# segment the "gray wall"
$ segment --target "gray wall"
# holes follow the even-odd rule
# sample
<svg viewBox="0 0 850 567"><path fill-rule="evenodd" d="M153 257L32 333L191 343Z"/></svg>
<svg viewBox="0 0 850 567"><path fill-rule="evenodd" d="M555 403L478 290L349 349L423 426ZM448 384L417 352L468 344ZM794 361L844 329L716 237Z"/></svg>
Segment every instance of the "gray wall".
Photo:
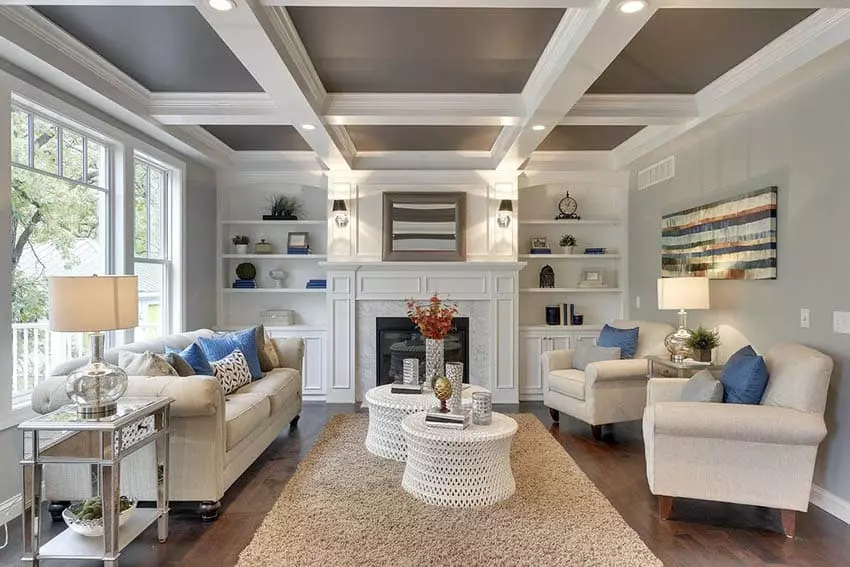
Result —
<svg viewBox="0 0 850 567"><path fill-rule="evenodd" d="M771 185L779 187L778 232L778 279L762 281L711 281L711 311L691 312L688 326L727 324L743 334L762 353L780 340L808 344L832 356L837 366L832 378L826 418L829 434L820 451L814 482L842 499L850 500L850 380L850 336L832 333L832 311L850 311L850 268L847 251L850 222L850 115L846 104L850 97L850 65L845 65L756 106L713 121L634 164L633 172L675 152L677 177L638 193L635 189L634 172L630 197L630 304L633 317L674 322L675 313L657 311L656 280L660 273L660 215ZM811 308L811 329L800 329L800 308ZM641 309L635 307L636 295L641 299Z"/></svg>

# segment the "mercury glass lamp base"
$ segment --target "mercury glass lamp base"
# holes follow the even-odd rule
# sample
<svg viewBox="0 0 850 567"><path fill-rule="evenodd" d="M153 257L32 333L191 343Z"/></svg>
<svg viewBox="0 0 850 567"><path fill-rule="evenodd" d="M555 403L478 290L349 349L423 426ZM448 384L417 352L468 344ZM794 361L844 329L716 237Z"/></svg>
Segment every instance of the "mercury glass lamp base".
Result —
<svg viewBox="0 0 850 567"><path fill-rule="evenodd" d="M77 412L80 417L84 419L94 419L112 416L117 412L117 404L113 403L99 406L77 406Z"/></svg>
<svg viewBox="0 0 850 567"><path fill-rule="evenodd" d="M671 361L681 363L691 354L691 350L688 346L689 341L693 335L693 332L687 328L686 312L683 310L679 312L679 327L665 338L665 346L671 354Z"/></svg>

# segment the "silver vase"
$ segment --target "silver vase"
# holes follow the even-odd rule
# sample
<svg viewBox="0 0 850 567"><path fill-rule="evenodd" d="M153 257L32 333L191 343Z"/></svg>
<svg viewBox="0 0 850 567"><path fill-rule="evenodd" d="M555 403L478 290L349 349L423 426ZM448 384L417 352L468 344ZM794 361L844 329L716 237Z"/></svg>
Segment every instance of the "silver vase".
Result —
<svg viewBox="0 0 850 567"><path fill-rule="evenodd" d="M425 381L424 385L429 388L433 389L435 379L444 374L444 344L442 339L425 338Z"/></svg>
<svg viewBox="0 0 850 567"><path fill-rule="evenodd" d="M460 414L462 407L462 398L463 378L464 368L463 363L457 362L450 362L446 364L446 376L452 386L452 391L450 401L450 412L456 414Z"/></svg>

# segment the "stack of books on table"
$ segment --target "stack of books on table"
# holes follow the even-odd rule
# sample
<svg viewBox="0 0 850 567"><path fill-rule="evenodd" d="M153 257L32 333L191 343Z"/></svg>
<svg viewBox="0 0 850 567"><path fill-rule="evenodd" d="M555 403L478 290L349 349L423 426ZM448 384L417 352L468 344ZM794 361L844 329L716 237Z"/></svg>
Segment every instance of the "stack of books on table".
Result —
<svg viewBox="0 0 850 567"><path fill-rule="evenodd" d="M311 279L307 282L306 289L327 289L327 279Z"/></svg>
<svg viewBox="0 0 850 567"><path fill-rule="evenodd" d="M256 281L252 279L250 280L235 280L231 286L235 289L253 289L257 288Z"/></svg>
<svg viewBox="0 0 850 567"><path fill-rule="evenodd" d="M441 413L437 407L427 411L425 421L426 425L430 427L453 429L458 429L462 430L467 428L469 424L470 410L466 409L462 410L460 414L450 413Z"/></svg>
<svg viewBox="0 0 850 567"><path fill-rule="evenodd" d="M422 394L422 384L415 384L393 383L391 389L391 393L396 394Z"/></svg>

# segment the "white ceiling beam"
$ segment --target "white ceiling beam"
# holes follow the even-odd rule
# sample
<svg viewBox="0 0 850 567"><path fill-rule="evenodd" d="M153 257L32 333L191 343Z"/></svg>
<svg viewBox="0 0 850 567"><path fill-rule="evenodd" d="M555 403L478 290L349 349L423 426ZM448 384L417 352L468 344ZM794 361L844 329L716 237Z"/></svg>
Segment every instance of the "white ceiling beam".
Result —
<svg viewBox="0 0 850 567"><path fill-rule="evenodd" d="M301 135L329 169L350 169L354 153L354 149L344 130L324 124L320 113L324 95L324 90L317 78L295 30L285 11L277 8L267 9L255 0L240 0L232 11L222 12L211 9L204 0L196 0L196 7L231 50L268 94L278 109L285 109L290 115L292 122L298 125L308 124L314 126L313 130L300 129Z"/></svg>
<svg viewBox="0 0 850 567"><path fill-rule="evenodd" d="M522 93L527 115L525 123L519 127L505 128L492 149L500 169L516 169L533 153L536 148L582 97L588 89L654 13L653 7L636 14L624 14L619 11L616 1L598 0L589 8L567 10L531 75ZM543 130L535 131L530 127L537 124L544 126Z"/></svg>
<svg viewBox="0 0 850 567"><path fill-rule="evenodd" d="M431 7L454 8L563 8L586 7L592 4L594 0L263 0L264 4L271 6L341 7Z"/></svg>
<svg viewBox="0 0 850 567"><path fill-rule="evenodd" d="M559 125L663 125L680 124L694 118L698 115L695 96L689 95L591 95L584 95L561 121Z"/></svg>
<svg viewBox="0 0 850 567"><path fill-rule="evenodd" d="M63 5L86 6L189 6L193 5L192 0L0 0L0 5Z"/></svg>
<svg viewBox="0 0 850 567"><path fill-rule="evenodd" d="M633 162L705 122L752 100L761 101L784 88L791 88L828 69L836 63L826 55L840 47L836 54L846 57L850 51L850 9L821 9L800 23L706 87L695 96L698 112L697 117L680 125L666 127L648 127L614 150L615 167L626 168Z"/></svg>
<svg viewBox="0 0 850 567"><path fill-rule="evenodd" d="M614 169L614 163L612 152L608 151L544 151L534 153L523 165L523 171L574 171L578 170L591 171L610 171Z"/></svg>
<svg viewBox="0 0 850 567"><path fill-rule="evenodd" d="M355 169L360 170L449 170L453 169L466 170L493 170L493 162L489 151L359 151L355 160Z"/></svg>
<svg viewBox="0 0 850 567"><path fill-rule="evenodd" d="M724 9L728 8L749 9L782 9L797 8L808 9L831 8L850 8L850 0L652 0L652 5L661 8L717 8Z"/></svg>
<svg viewBox="0 0 850 567"><path fill-rule="evenodd" d="M517 94L494 94L388 93L369 93L365 94L329 94L326 98L324 113L327 123L338 125L487 125L507 126L519 123L523 115L522 99Z"/></svg>
<svg viewBox="0 0 850 567"><path fill-rule="evenodd" d="M293 123L291 117L279 110L267 93L174 93L162 92L151 94L148 110L153 117L162 123L171 125L184 124L219 125L252 124L275 125L289 125Z"/></svg>

